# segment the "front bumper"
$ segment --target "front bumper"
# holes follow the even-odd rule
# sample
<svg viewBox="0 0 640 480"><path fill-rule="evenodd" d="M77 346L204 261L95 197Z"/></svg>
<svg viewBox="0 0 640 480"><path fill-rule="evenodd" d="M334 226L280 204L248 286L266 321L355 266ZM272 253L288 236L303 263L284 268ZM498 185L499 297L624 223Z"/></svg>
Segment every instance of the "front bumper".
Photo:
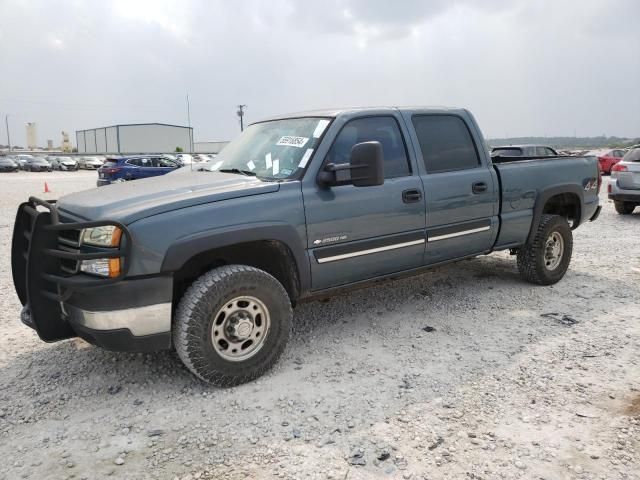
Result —
<svg viewBox="0 0 640 480"><path fill-rule="evenodd" d="M33 198L21 205L17 214L12 245L12 267L15 289L24 307L21 316L22 321L36 331L42 340L50 342L79 336L99 346L114 350L133 351L147 351L171 348L172 276L161 276L126 279L130 253L131 236L126 227L116 222L61 222L54 204ZM115 224L124 231L122 246L116 249L85 252L69 247L69 232L106 224ZM124 265L121 275L115 278L101 278L78 273L77 265L82 259L120 257Z"/></svg>
<svg viewBox="0 0 640 480"><path fill-rule="evenodd" d="M66 171L74 171L78 169L77 165L70 165L60 164L60 169Z"/></svg>

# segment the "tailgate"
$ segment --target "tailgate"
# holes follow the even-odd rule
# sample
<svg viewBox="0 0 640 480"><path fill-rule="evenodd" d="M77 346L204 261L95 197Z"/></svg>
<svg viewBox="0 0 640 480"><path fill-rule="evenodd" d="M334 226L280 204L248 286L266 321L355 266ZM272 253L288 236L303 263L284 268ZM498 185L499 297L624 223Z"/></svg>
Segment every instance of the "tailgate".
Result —
<svg viewBox="0 0 640 480"><path fill-rule="evenodd" d="M621 189L630 190L640 190L640 162L625 162L625 166L627 167L628 171L622 171L614 172L614 178L617 178L618 185Z"/></svg>

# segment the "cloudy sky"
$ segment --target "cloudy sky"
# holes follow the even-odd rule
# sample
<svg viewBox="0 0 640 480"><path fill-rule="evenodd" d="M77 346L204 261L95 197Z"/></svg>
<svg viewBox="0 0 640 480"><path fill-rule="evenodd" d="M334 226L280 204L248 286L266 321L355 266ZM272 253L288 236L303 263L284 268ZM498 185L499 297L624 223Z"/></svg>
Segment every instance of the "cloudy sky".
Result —
<svg viewBox="0 0 640 480"><path fill-rule="evenodd" d="M156 122L187 124L185 95L189 93L196 141L230 139L239 132L235 104L248 104L246 119L250 122L273 114L325 107L380 105L442 105L467 107L475 114L487 137L575 135L640 136L640 0L263 0L211 1L153 0L57 1L47 0L0 0L0 116L8 113L13 143L25 144L25 122L36 122L41 145L50 137L58 145L61 130L74 130L121 123ZM6 131L1 126L0 143L6 142Z"/></svg>

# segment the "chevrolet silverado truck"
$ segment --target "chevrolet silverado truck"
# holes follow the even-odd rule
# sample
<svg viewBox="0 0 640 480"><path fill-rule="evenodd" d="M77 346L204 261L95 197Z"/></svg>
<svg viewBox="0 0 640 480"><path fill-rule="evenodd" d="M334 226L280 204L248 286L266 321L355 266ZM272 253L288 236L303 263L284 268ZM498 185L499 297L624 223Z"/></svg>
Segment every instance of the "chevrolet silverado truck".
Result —
<svg viewBox="0 0 640 480"><path fill-rule="evenodd" d="M31 197L18 208L12 243L12 271L16 292L24 307L20 318L45 341L52 342L78 336L98 346L121 351L148 351L174 348L185 365L199 378L220 386L236 385L259 377L277 361L289 339L295 304L382 280L415 274L445 263L507 249L517 257L517 266L524 280L544 286L558 282L568 269L572 252L572 230L599 215L599 173L595 158L502 156L493 162L478 125L468 110L440 108L366 108L318 111L276 117L253 124L216 157L208 171L176 174L112 185L67 195L55 201Z"/></svg>

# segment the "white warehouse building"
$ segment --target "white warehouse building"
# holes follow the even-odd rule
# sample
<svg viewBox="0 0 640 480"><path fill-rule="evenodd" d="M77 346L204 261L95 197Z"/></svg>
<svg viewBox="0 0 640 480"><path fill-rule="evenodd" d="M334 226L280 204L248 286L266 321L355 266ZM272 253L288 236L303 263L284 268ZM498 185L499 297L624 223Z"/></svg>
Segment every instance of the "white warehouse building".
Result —
<svg viewBox="0 0 640 480"><path fill-rule="evenodd" d="M146 124L124 124L76 131L76 138L78 153L85 153L110 154L117 153L123 154L142 153L166 153L175 152L177 147L181 148L185 153L193 150L193 129L190 127L158 123L148 123Z"/></svg>

